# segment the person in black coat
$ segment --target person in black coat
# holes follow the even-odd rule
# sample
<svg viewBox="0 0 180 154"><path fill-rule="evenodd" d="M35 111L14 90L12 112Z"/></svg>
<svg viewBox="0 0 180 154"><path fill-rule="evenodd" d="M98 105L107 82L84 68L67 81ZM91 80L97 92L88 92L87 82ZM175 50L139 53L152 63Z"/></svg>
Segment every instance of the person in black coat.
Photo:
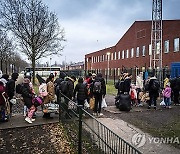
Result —
<svg viewBox="0 0 180 154"><path fill-rule="evenodd" d="M74 99L76 95L77 92L77 97L78 105L83 105L84 108L84 102L86 98L87 100L88 94L88 90L85 84L83 84L83 79L81 76L78 80L78 84L75 86L74 93Z"/></svg>
<svg viewBox="0 0 180 154"><path fill-rule="evenodd" d="M93 116L94 115L101 115L99 116L103 115L101 112L102 97L103 98L104 98L106 94L106 86L104 78L103 78L101 73L98 73L96 77L91 86L91 92L93 95L95 99L95 106L93 110L94 110ZM98 92L94 91L94 89L96 82L100 82L99 81L101 82L101 88L100 92Z"/></svg>
<svg viewBox="0 0 180 154"><path fill-rule="evenodd" d="M154 109L156 109L156 108L157 102L156 104L157 100L157 99L159 95L159 88L161 87L157 87L157 89L154 89L153 86L154 82L158 80L157 79L154 75L152 75L149 81L148 89L149 93L150 100L149 103L148 109L150 109L152 104L154 104Z"/></svg>
<svg viewBox="0 0 180 154"><path fill-rule="evenodd" d="M60 98L60 85L63 80L64 82L64 80L66 76L67 75L63 72L60 72L59 78L57 78L54 82L55 89L55 93L57 97L57 102L59 102Z"/></svg>
<svg viewBox="0 0 180 154"><path fill-rule="evenodd" d="M8 96L8 100L10 100L14 97L15 93L15 82L17 79L19 75L18 73L13 73L10 80L7 82L6 87L6 91ZM12 107L13 105L10 101L10 114L12 114Z"/></svg>

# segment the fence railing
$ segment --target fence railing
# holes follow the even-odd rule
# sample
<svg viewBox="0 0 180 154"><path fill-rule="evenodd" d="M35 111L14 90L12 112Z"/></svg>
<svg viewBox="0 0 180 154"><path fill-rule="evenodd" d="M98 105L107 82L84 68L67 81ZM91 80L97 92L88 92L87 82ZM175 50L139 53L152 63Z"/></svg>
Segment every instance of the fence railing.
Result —
<svg viewBox="0 0 180 154"><path fill-rule="evenodd" d="M59 99L60 109L60 120L64 126L65 130L66 130L69 137L73 146L78 152L80 154L84 153L88 153L105 154L103 153L112 154L141 154L141 152L134 147L123 139L108 128L97 119L91 114L92 110L85 110L82 105L77 105L77 103L71 100L67 97L61 93L60 95L61 99Z"/></svg>

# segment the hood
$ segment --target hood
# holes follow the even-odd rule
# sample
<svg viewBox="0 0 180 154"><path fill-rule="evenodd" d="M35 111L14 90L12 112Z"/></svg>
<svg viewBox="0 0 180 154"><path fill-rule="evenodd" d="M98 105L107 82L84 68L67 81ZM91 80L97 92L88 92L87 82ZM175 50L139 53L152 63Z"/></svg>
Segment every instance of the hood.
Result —
<svg viewBox="0 0 180 154"><path fill-rule="evenodd" d="M3 84L5 88L7 81L8 80L6 80L3 78L1 78L0 80Z"/></svg>
<svg viewBox="0 0 180 154"><path fill-rule="evenodd" d="M151 79L158 79L155 77L156 76L149 78Z"/></svg>

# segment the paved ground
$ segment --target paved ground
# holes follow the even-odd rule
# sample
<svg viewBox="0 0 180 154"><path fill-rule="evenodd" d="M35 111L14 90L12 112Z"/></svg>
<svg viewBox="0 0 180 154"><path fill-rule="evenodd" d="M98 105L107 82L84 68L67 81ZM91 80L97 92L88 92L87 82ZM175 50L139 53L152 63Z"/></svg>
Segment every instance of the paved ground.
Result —
<svg viewBox="0 0 180 154"><path fill-rule="evenodd" d="M167 124L176 116L177 118L180 117L180 113L179 111L180 107L175 107L171 110L164 110L158 106L158 110L147 110L147 106L141 107L135 107L128 113L120 111L114 106L114 96L106 96L106 100L108 105L108 107L103 110L104 116L98 120L121 137L136 147L140 146L138 149L144 153L151 154L151 153L162 154L160 153L167 154L171 153L174 154L179 154L180 150L173 147L168 144L164 144L150 143L151 139L153 139L151 135L146 131L145 127L148 126L148 128L153 129L157 128L162 127ZM57 123L59 119L57 115L53 115L54 119L48 120L42 118L42 113L38 111L36 121L32 124L28 124L24 119L22 115L22 104L20 103L14 107L14 111L16 114L9 122L5 123L0 123L0 144L1 146L0 153L31 153L32 147L30 147L28 151L26 148L28 149L27 143L28 141L33 144L33 138L34 140L33 134L39 136L43 136L42 142L39 146L42 148L36 153L58 153L55 147L54 151L53 148L48 146L45 148L45 142L51 142L54 135L50 137L42 135L44 134L48 135L47 132L48 128L43 129L39 124L44 124L45 127L50 127L48 126L53 125L52 127L59 129L51 123ZM138 118L141 123L137 125L138 127L133 126L138 123L135 122ZM21 147L18 141L20 139L24 143ZM12 127L19 127L15 129L6 129ZM7 140L6 136L11 138L11 140ZM20 138L18 137L20 134L24 135ZM48 148L52 148L52 151L48 151ZM58 145L59 142L52 143ZM30 130L30 134L28 136L27 134ZM27 126L34 126L32 127L26 127ZM23 126L23 129L19 128ZM33 132L32 130L38 130ZM12 134L9 137L9 133ZM37 145L32 144L35 147ZM68 153L65 149L65 153ZM15 133L18 131L20 133ZM60 134L59 137L63 134Z"/></svg>
<svg viewBox="0 0 180 154"><path fill-rule="evenodd" d="M143 107L131 107L133 108L130 112L126 112L120 111L115 107L114 102L114 96L106 96L106 99L108 106L107 108L104 108L104 117L106 118L100 118L99 120L109 128L114 131L114 132L144 153L150 154L152 153L161 154L170 154L168 153L179 154L180 150L171 146L170 144L160 144L156 142L160 142L161 138L155 136L153 137L148 133L148 129L156 129L163 128L159 130L161 130L166 129L165 125L170 125L172 121L172 123L177 123L174 120L178 119L179 122L180 114L180 106L173 106L170 110L162 108L159 104L160 100L158 101L158 105L157 110L152 109L150 110L147 109L147 103L146 105L145 103ZM176 136L178 140L177 139L177 143L179 141L180 143L180 136ZM177 130L180 134L180 129L178 126ZM161 132L156 131L159 133L158 136Z"/></svg>

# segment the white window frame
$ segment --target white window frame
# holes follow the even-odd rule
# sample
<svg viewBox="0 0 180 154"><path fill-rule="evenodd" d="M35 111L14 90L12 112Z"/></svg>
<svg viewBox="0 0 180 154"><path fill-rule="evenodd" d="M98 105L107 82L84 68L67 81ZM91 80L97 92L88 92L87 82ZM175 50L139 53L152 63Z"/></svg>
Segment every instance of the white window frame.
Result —
<svg viewBox="0 0 180 154"><path fill-rule="evenodd" d="M124 49L122 52L122 59L124 59Z"/></svg>
<svg viewBox="0 0 180 154"><path fill-rule="evenodd" d="M116 60L117 59L116 52L114 54L114 60Z"/></svg>
<svg viewBox="0 0 180 154"><path fill-rule="evenodd" d="M170 44L169 40L165 40L164 43L164 53L169 53L169 42Z"/></svg>
<svg viewBox="0 0 180 154"><path fill-rule="evenodd" d="M178 52L179 50L179 38L175 38L174 41L174 52Z"/></svg>
<svg viewBox="0 0 180 154"><path fill-rule="evenodd" d="M134 56L134 48L131 48L131 58L135 57Z"/></svg>
<svg viewBox="0 0 180 154"><path fill-rule="evenodd" d="M129 50L127 48L126 53L126 58L129 58Z"/></svg>
<svg viewBox="0 0 180 154"><path fill-rule="evenodd" d="M118 59L120 59L120 50L118 53Z"/></svg>
<svg viewBox="0 0 180 154"><path fill-rule="evenodd" d="M152 46L153 45L149 44L149 55L152 55Z"/></svg>
<svg viewBox="0 0 180 154"><path fill-rule="evenodd" d="M136 57L139 57L139 47L137 47L136 50Z"/></svg>
<svg viewBox="0 0 180 154"><path fill-rule="evenodd" d="M142 56L145 56L145 50L146 52L145 44L142 48Z"/></svg>

